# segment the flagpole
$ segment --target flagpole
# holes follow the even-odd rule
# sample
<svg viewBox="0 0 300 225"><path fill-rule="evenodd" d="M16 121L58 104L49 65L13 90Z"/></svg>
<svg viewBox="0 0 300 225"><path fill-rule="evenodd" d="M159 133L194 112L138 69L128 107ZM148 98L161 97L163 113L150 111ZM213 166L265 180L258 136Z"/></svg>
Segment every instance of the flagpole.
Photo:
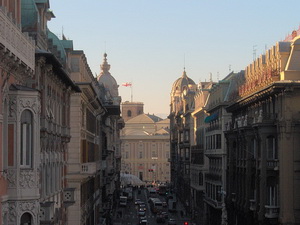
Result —
<svg viewBox="0 0 300 225"><path fill-rule="evenodd" d="M130 87L131 89L131 102L133 102L133 98L132 89L132 82Z"/></svg>

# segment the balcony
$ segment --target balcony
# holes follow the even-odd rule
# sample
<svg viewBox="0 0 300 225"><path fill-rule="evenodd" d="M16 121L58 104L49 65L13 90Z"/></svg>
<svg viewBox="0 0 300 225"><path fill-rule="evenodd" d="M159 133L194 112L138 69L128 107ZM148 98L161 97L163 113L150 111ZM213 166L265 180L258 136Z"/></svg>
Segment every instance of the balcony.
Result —
<svg viewBox="0 0 300 225"><path fill-rule="evenodd" d="M210 198L206 196L205 195L204 201L208 204L216 209L221 209L222 207L222 202L220 201L215 200Z"/></svg>
<svg viewBox="0 0 300 225"><path fill-rule="evenodd" d="M81 174L85 174L92 175L96 173L97 169L97 167L96 162L92 162L88 163L83 163L81 166Z"/></svg>
<svg viewBox="0 0 300 225"><path fill-rule="evenodd" d="M274 170L278 170L278 160L276 159L272 160L267 160L267 169Z"/></svg>
<svg viewBox="0 0 300 225"><path fill-rule="evenodd" d="M5 8L0 8L0 45L4 46L4 51L8 52L10 57L15 57L15 59L19 60L25 64L30 70L34 71L35 65L35 45L33 40L26 34L22 33L21 28L14 23L12 17L8 16L7 12Z"/></svg>
<svg viewBox="0 0 300 225"><path fill-rule="evenodd" d="M266 218L278 218L279 214L279 206L277 206L265 205L266 212L265 215Z"/></svg>

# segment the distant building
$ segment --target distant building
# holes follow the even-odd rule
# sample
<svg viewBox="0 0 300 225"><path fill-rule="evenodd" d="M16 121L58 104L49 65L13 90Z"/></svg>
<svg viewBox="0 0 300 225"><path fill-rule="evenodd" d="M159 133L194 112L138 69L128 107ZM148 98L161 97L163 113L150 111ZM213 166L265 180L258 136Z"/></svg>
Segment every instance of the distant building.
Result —
<svg viewBox="0 0 300 225"><path fill-rule="evenodd" d="M191 113L194 111L194 97L196 93L197 87L194 81L188 77L184 69L182 76L173 83L171 94L170 113L169 117L170 121L170 137L171 145L170 149L171 153L171 178L173 189L184 204L189 213L191 209L191 181L190 177L191 167L191 140L193 139L194 131L194 120Z"/></svg>
<svg viewBox="0 0 300 225"><path fill-rule="evenodd" d="M170 164L168 161L170 157L169 144L169 119L164 120L154 115L146 114L139 114L126 122L121 134L121 139L122 163L121 172L131 174L136 176L143 181L149 183L166 182L170 182ZM137 107L142 110L139 103ZM127 108L125 105L125 113ZM122 116L123 114L123 108L122 106ZM132 108L133 111L137 110Z"/></svg>
<svg viewBox="0 0 300 225"><path fill-rule="evenodd" d="M125 122L130 119L134 118L134 117L144 113L144 104L141 102L132 102L126 101L122 103L122 118L124 119L124 123Z"/></svg>

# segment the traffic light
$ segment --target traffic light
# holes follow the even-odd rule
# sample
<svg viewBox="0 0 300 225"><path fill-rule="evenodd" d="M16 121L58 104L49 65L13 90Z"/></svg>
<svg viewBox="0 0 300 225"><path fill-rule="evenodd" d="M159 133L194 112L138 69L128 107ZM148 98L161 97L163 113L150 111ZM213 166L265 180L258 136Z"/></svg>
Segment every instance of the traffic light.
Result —
<svg viewBox="0 0 300 225"><path fill-rule="evenodd" d="M184 222L184 225L188 225L188 222Z"/></svg>

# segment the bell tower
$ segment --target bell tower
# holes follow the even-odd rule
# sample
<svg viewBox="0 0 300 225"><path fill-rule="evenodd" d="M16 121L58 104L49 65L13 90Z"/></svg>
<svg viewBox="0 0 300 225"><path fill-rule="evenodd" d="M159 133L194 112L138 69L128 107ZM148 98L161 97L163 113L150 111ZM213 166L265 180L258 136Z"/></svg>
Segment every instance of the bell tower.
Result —
<svg viewBox="0 0 300 225"><path fill-rule="evenodd" d="M144 113L144 104L141 102L132 102L127 101L123 102L121 107L122 113L122 118L124 119L124 123L125 122L130 119L134 117Z"/></svg>

